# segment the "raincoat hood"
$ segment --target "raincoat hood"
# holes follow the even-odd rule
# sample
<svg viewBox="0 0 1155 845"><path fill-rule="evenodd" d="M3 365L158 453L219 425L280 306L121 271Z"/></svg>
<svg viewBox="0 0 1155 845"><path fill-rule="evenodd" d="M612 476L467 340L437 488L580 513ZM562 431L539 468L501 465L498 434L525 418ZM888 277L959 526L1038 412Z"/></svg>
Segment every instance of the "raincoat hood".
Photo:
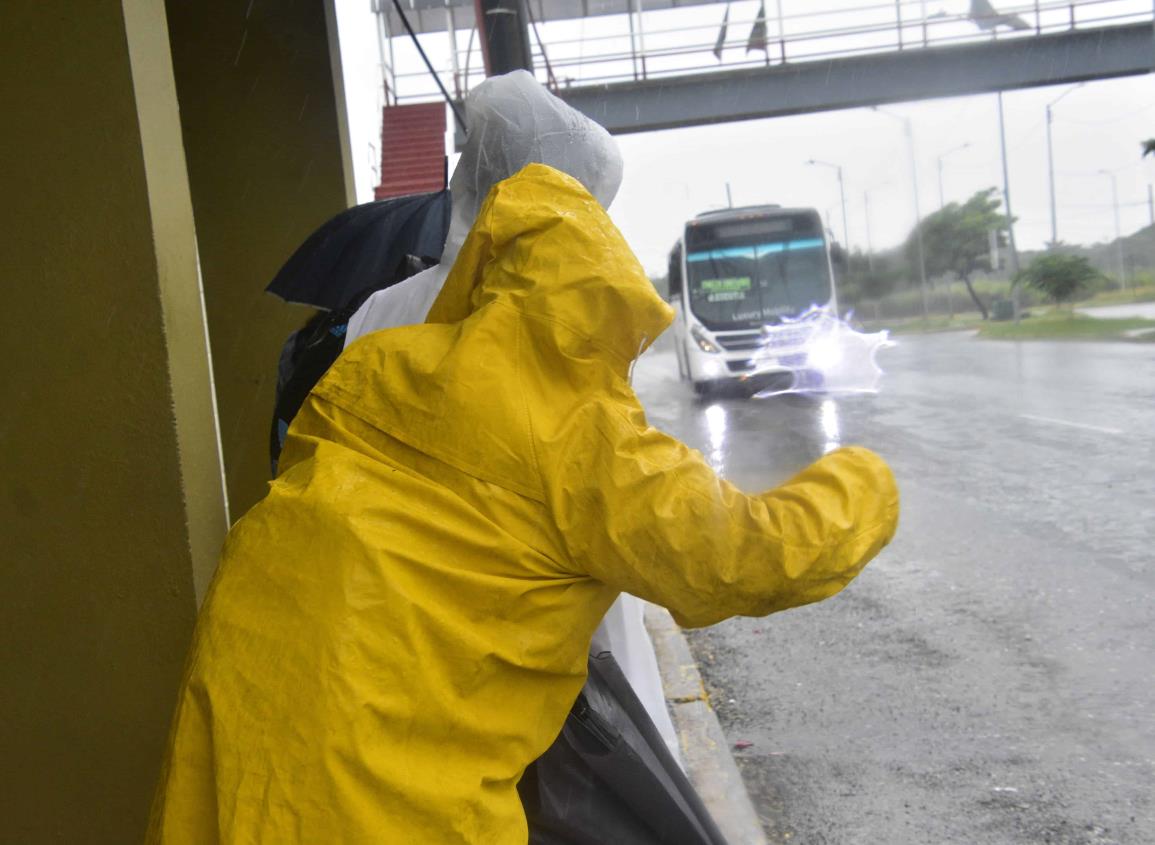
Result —
<svg viewBox="0 0 1155 845"><path fill-rule="evenodd" d="M490 193L426 321L432 323L457 323L491 306L512 308L543 327L552 327L556 341L573 354L601 356L626 367L666 329L674 317L598 201L577 179L544 164L529 164L511 178L497 184ZM499 265L490 260L496 253L508 257Z"/></svg>

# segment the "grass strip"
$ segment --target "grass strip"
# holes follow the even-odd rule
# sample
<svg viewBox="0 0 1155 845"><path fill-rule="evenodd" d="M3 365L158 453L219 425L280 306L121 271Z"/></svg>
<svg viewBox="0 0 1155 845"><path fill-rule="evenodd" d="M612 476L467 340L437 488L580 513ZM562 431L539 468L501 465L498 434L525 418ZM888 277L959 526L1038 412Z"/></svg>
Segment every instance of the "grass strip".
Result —
<svg viewBox="0 0 1155 845"><path fill-rule="evenodd" d="M985 339L1000 340L1086 340L1101 341L1124 340L1147 340L1149 335L1155 332L1155 320L1139 318L1100 318L1064 311L1055 311L1025 319L1017 325L1011 322L986 323L980 327L978 336Z"/></svg>

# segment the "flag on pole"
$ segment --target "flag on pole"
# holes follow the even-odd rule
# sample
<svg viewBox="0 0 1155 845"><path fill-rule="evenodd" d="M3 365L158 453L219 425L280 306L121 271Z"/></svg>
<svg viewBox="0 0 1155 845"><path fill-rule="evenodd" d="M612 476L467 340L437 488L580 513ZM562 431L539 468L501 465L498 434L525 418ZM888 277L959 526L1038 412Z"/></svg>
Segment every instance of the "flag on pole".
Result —
<svg viewBox="0 0 1155 845"><path fill-rule="evenodd" d="M756 50L760 50L768 54L767 26L765 12L765 4L763 0L759 9L758 14L748 39L746 53Z"/></svg>
<svg viewBox="0 0 1155 845"><path fill-rule="evenodd" d="M720 62L722 58L722 54L727 33L730 8L730 4L727 3L722 23L713 51L713 53Z"/></svg>

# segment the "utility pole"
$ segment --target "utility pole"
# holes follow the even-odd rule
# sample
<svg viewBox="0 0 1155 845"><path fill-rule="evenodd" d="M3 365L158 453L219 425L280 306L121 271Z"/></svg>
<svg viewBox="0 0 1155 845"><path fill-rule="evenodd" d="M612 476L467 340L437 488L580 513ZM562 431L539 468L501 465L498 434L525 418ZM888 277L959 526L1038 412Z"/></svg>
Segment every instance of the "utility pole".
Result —
<svg viewBox="0 0 1155 845"><path fill-rule="evenodd" d="M848 225L847 204L843 176L843 170L840 165L814 159L810 159L807 163L811 165L824 166L836 170L839 185L841 205L841 210L843 226L843 245L847 253L847 257L849 262L850 247Z"/></svg>
<svg viewBox="0 0 1155 845"><path fill-rule="evenodd" d="M1149 219L1149 224L1152 229L1150 240L1155 246L1155 190L1150 182L1147 187Z"/></svg>
<svg viewBox="0 0 1155 845"><path fill-rule="evenodd" d="M872 240L870 226L870 214L869 191L864 189L863 196L865 225L867 252L868 270L873 273L874 269Z"/></svg>
<svg viewBox="0 0 1155 845"><path fill-rule="evenodd" d="M876 106L871 110L898 120L903 124L907 145L913 193L913 200L915 216L915 226L916 244L924 320L929 322L929 299L927 283L925 252L919 194L919 186L912 124L910 118L886 111ZM897 7L901 10L901 4Z"/></svg>
<svg viewBox="0 0 1155 845"><path fill-rule="evenodd" d="M1012 296L1014 320L1017 326L1021 317L1019 288L1017 279L1020 269L1019 258L1015 239L1013 215L1009 182L1009 174L1006 145L1005 121L1002 92L998 91L997 95L1001 156L1002 164L1004 203L1006 207L1007 222L1012 278Z"/></svg>
<svg viewBox="0 0 1155 845"><path fill-rule="evenodd" d="M943 160L952 153L968 148L971 144L968 142L948 150L937 157L938 186L940 197L940 211L945 205L945 199L943 177Z"/></svg>
<svg viewBox="0 0 1155 845"><path fill-rule="evenodd" d="M904 121L904 128L907 140L909 160L914 197L914 206L916 221L916 236L921 288L923 305L924 320L929 323L929 299L926 270L925 250L919 194L919 187L912 124L908 116Z"/></svg>
<svg viewBox="0 0 1155 845"><path fill-rule="evenodd" d="M533 64L528 29L529 15L526 0L476 0L475 12L487 77L501 75L523 68L533 73Z"/></svg>
<svg viewBox="0 0 1155 845"><path fill-rule="evenodd" d="M1122 291L1126 286L1126 271L1123 244L1121 233L1120 217L1116 175L1113 171L1105 170L1099 170L1100 174L1108 176L1111 181L1114 224L1118 269L1119 273L1120 287Z"/></svg>
<svg viewBox="0 0 1155 845"><path fill-rule="evenodd" d="M1046 138L1048 169L1048 177L1051 224L1051 248L1053 249L1058 242L1055 179L1052 134L1053 106L1069 94L1081 87L1085 83L1078 83L1047 104L1045 109L1046 119Z"/></svg>

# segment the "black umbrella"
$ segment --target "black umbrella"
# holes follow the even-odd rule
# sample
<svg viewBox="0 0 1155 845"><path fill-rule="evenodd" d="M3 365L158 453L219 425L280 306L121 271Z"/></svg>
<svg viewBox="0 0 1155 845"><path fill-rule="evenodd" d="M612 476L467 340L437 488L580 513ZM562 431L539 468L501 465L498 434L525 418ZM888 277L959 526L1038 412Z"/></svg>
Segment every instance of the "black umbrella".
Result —
<svg viewBox="0 0 1155 845"><path fill-rule="evenodd" d="M407 254L437 260L442 253L449 226L451 203L449 190L378 201L352 207L333 217L312 234L292 255L266 289L287 301L327 310L338 310L389 284L394 279L396 270Z"/></svg>

